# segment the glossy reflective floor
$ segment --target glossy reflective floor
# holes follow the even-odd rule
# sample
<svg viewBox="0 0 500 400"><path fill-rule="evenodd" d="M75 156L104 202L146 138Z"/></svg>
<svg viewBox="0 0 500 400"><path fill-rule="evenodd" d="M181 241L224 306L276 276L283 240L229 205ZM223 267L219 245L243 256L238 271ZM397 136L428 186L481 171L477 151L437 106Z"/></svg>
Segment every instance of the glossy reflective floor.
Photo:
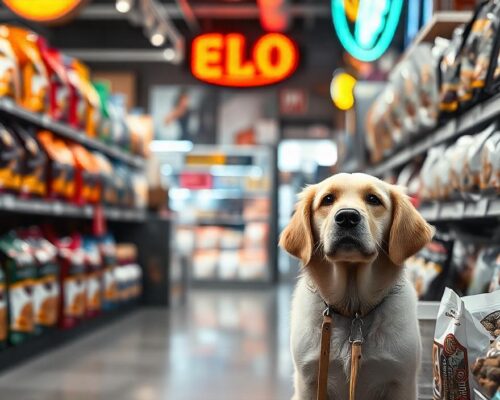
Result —
<svg viewBox="0 0 500 400"><path fill-rule="evenodd" d="M288 347L288 325L291 288L283 287L278 290L246 292L210 291L192 291L187 306L175 308L171 311L143 309L99 331L1 375L0 380L0 398L12 400L141 400L269 400L290 399L292 392L292 367Z"/></svg>

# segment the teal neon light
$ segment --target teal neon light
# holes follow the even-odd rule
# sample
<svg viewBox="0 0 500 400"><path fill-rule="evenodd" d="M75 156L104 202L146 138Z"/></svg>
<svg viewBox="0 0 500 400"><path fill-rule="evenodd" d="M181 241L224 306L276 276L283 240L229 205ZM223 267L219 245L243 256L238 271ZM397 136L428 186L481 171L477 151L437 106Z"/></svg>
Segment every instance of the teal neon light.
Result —
<svg viewBox="0 0 500 400"><path fill-rule="evenodd" d="M331 4L332 16L334 28L343 47L354 57L362 61L369 62L376 60L383 55L390 45L392 41L398 25L403 5L403 0L359 0L357 19L355 22L354 36L350 29L344 4L345 0L331 0Z"/></svg>

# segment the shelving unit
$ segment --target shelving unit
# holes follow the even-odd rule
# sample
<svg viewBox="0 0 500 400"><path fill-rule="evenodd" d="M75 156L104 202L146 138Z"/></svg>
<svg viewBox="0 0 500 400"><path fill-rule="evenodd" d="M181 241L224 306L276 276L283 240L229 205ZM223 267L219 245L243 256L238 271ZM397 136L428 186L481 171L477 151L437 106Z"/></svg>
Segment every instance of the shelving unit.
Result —
<svg viewBox="0 0 500 400"><path fill-rule="evenodd" d="M90 219L94 217L95 210L94 206L89 205L79 206L73 204L65 203L61 201L51 201L35 199L24 199L9 195L0 195L0 212L5 212L21 214L40 215L53 217ZM105 206L103 210L105 218L111 221L136 222L141 222L145 220L147 211L139 209L127 209Z"/></svg>
<svg viewBox="0 0 500 400"><path fill-rule="evenodd" d="M420 211L423 217L430 222L458 221L489 218L500 218L500 198L483 198L478 201L468 201L464 200L448 201L441 202L437 201L421 204Z"/></svg>
<svg viewBox="0 0 500 400"><path fill-rule="evenodd" d="M113 159L123 162L135 168L143 168L145 164L143 157L133 155L115 146L110 145L90 137L85 133L62 123L52 120L48 115L35 113L18 106L11 98L0 98L0 113L7 116L16 118L27 123L32 124L41 128L46 129L62 137L79 143L90 149L99 151Z"/></svg>
<svg viewBox="0 0 500 400"><path fill-rule="evenodd" d="M473 107L457 117L450 120L436 128L419 134L420 139L415 141L415 143L402 143L404 148L396 151L378 164L367 168L366 173L377 176L383 175L398 167L409 162L414 158L425 153L431 148L469 133L476 132L500 115L500 95L497 95Z"/></svg>

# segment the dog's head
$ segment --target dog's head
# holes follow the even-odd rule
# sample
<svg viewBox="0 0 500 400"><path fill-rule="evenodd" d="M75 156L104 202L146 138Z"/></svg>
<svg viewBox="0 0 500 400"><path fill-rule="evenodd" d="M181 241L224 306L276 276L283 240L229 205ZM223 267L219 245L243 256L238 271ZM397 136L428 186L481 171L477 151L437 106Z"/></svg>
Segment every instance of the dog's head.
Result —
<svg viewBox="0 0 500 400"><path fill-rule="evenodd" d="M420 215L400 188L365 174L337 174L318 184L307 187L301 194L296 210L290 222L281 235L280 246L295 257L300 258L322 292L330 292L339 287L339 282L332 286L330 280L347 280L352 274L358 291L364 288L366 292L380 291L398 276L400 267L406 259L415 253L431 240L434 230Z"/></svg>

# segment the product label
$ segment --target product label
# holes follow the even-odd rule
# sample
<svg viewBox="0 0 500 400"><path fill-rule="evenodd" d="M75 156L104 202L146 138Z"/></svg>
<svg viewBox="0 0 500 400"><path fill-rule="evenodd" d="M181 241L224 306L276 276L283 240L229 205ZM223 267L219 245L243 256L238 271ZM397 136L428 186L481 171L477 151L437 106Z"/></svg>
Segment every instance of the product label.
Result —
<svg viewBox="0 0 500 400"><path fill-rule="evenodd" d="M443 345L434 341L433 351L434 373L433 396L433 400L471 400L469 381L469 374L467 354L467 349L461 345L453 334L448 334L445 339Z"/></svg>
<svg viewBox="0 0 500 400"><path fill-rule="evenodd" d="M25 281L21 281L10 285L9 290L10 320L10 330L25 333L32 333L34 329L33 301L32 288L32 280L27 280Z"/></svg>
<svg viewBox="0 0 500 400"><path fill-rule="evenodd" d="M56 276L48 276L41 279L37 280L34 286L33 291L34 308L35 324L43 326L53 326L57 322L57 318L59 298L59 286L57 282Z"/></svg>
<svg viewBox="0 0 500 400"><path fill-rule="evenodd" d="M64 315L67 317L79 318L82 317L85 311L85 300L86 295L85 284L85 280L83 275L79 276L73 276L65 278L64 283Z"/></svg>

